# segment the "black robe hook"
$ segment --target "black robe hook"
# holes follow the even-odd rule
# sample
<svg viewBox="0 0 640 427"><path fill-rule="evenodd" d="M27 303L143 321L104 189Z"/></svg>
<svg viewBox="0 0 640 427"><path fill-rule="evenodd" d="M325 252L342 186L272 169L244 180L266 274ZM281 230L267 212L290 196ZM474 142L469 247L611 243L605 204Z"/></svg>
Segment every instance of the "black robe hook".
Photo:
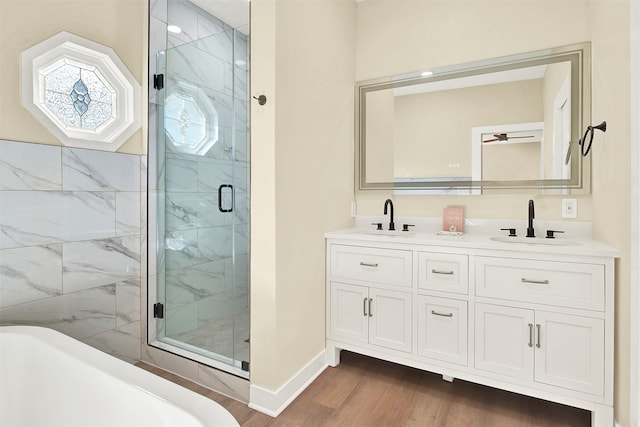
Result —
<svg viewBox="0 0 640 427"><path fill-rule="evenodd" d="M254 96L251 98L258 100L259 105L265 105L267 101L267 97L264 95L259 95L258 97Z"/></svg>

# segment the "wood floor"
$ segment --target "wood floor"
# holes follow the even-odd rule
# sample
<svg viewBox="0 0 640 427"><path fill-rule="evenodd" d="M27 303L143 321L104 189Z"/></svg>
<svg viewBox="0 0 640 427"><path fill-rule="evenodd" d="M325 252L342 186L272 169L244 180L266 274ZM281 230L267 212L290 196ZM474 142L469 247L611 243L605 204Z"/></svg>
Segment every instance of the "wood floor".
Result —
<svg viewBox="0 0 640 427"><path fill-rule="evenodd" d="M422 426L447 427L452 426L521 427L590 426L590 412L523 396L455 379L453 383L446 382L438 375L343 351L340 365L335 368L328 368L276 419L253 410L242 403L216 393L176 376L144 364L140 366L215 400L231 412L243 427L325 426L364 427L374 426L407 427Z"/></svg>

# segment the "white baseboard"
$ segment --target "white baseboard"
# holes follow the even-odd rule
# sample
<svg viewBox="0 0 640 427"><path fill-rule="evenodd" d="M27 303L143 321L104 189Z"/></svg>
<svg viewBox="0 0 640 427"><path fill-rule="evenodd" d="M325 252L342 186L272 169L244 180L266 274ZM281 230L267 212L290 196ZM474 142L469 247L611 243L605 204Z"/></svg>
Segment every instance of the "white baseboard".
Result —
<svg viewBox="0 0 640 427"><path fill-rule="evenodd" d="M325 350L324 350L314 358L276 391L272 391L253 384L250 385L250 390L249 407L265 414L276 417L322 373L328 366L326 361Z"/></svg>

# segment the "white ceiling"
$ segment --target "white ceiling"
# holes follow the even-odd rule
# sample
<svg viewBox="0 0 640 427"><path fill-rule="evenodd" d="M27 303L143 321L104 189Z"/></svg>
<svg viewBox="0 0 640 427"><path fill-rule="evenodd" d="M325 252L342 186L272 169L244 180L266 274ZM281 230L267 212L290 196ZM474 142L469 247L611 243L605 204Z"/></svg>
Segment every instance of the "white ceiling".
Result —
<svg viewBox="0 0 640 427"><path fill-rule="evenodd" d="M232 27L246 34L249 34L249 0L189 0L194 4L207 11Z"/></svg>

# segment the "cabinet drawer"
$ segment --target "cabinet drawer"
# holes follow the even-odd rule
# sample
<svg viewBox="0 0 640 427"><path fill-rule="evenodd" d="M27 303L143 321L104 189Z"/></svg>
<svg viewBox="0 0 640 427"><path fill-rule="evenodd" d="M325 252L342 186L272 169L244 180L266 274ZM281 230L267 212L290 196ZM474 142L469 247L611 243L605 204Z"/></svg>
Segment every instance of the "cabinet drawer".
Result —
<svg viewBox="0 0 640 427"><path fill-rule="evenodd" d="M468 255L442 254L426 252L420 252L418 256L419 269L418 274L418 288L425 289L464 294L468 294Z"/></svg>
<svg viewBox="0 0 640 427"><path fill-rule="evenodd" d="M466 366L467 362L467 302L458 300L419 295L418 300L418 355Z"/></svg>
<svg viewBox="0 0 640 427"><path fill-rule="evenodd" d="M350 279L369 282L381 283L405 287L412 287L412 252L407 250L383 249L341 245L332 245L330 251L331 277L335 278Z"/></svg>
<svg viewBox="0 0 640 427"><path fill-rule="evenodd" d="M476 261L476 292L477 296L537 303L566 307L604 311L605 299L604 265L594 264L571 263L486 257L478 257Z"/></svg>

